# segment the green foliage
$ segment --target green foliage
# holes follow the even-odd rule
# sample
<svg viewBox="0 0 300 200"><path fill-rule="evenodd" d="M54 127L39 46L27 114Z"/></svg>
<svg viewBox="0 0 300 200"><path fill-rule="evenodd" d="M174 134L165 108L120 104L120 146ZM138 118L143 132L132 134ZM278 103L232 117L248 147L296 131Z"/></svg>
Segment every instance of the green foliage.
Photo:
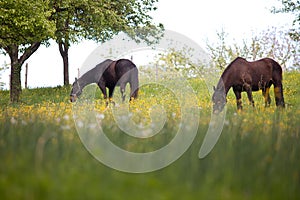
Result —
<svg viewBox="0 0 300 200"><path fill-rule="evenodd" d="M58 42L62 41L71 43L80 41L82 39L94 40L99 42L103 42L109 39L114 35L122 31L134 38L140 38L147 41L149 36L156 38L161 30L162 26L156 26L152 24L150 15L148 13L156 9L154 5L158 0L148 0L140 1L132 0L110 1L111 0L103 1L98 0L96 1L91 0L81 1L76 0L62 1L53 0L51 3L56 12L51 16L55 19L57 28L56 35Z"/></svg>
<svg viewBox="0 0 300 200"><path fill-rule="evenodd" d="M172 72L174 70L178 72L182 75L186 77L196 76L197 72L203 67L203 64L199 61L196 63L191 60L190 55L192 55L192 53L193 49L189 48L184 48L180 50L177 50L173 48L171 48L165 53L160 53L155 57L157 57L155 63L154 61L154 65L158 67L159 69Z"/></svg>
<svg viewBox="0 0 300 200"><path fill-rule="evenodd" d="M161 170L146 174L129 174L116 171L105 166L94 159L82 145L76 131L70 110L72 106L68 101L70 88L66 87L31 89L23 91L22 98L26 103L8 104L6 100L9 96L8 91L0 91L0 155L1 159L0 170L0 199L7 199L115 199L266 199L299 199L300 175L300 161L299 157L300 145L299 113L300 97L300 73L284 73L284 92L287 105L286 110L276 110L273 102L270 108L264 108L261 93L254 93L256 108L245 106L244 112L236 113L235 99L233 93L229 93L226 118L222 134L218 142L210 154L202 160L198 159L198 152L208 127L211 116L210 97L207 93L206 85L203 80L195 79L189 80L197 95L201 107L198 134L192 145L183 156L171 165ZM132 106L151 107L154 100L165 101L164 106L174 107L168 96L163 99L167 92L160 87L145 86L141 88L140 97ZM106 108L100 112L105 116L102 125L112 139L127 148L132 148L145 151L150 149L142 142L133 142L125 138L124 133L118 132L111 128L114 122ZM167 121L165 136L161 140L168 139L167 137L177 125L172 121ZM99 101L96 108L105 102Z"/></svg>
<svg viewBox="0 0 300 200"><path fill-rule="evenodd" d="M291 13L295 15L295 19L293 21L293 27L295 27L291 29L289 34L290 34L292 38L296 41L300 41L300 1L298 0L280 0L282 4L282 7L280 8L275 8L274 6L272 12L275 13Z"/></svg>
<svg viewBox="0 0 300 200"><path fill-rule="evenodd" d="M0 3L0 49L5 48L13 44L19 46L19 50L21 53L24 52L27 47L33 43L37 42L44 41L54 36L55 26L54 22L48 21L51 15L53 10L49 9L49 1L37 0L19 0L15 1L9 0L2 0Z"/></svg>
<svg viewBox="0 0 300 200"><path fill-rule="evenodd" d="M208 54L203 50L198 47L198 49L192 48L185 44L181 44L181 43L177 41L171 40L170 44L177 47L171 47L164 51L159 51L155 53L157 53L154 57L154 61L147 66L143 67L143 72L148 72L149 76L153 75L153 68L155 68L156 78L165 78L179 76L188 77L186 78L201 76L204 72L204 68L207 67L209 58Z"/></svg>

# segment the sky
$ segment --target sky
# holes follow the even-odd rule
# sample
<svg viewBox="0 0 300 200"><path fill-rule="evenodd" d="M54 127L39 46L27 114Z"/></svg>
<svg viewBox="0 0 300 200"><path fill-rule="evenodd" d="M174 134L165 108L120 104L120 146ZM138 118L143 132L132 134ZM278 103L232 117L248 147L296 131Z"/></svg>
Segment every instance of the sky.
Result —
<svg viewBox="0 0 300 200"><path fill-rule="evenodd" d="M191 39L205 49L207 42L213 43L217 37L216 32L223 30L228 34L231 39L238 42L246 38L250 38L253 33L268 29L273 26L278 27L290 27L293 19L290 14L272 14L270 11L273 6L280 7L281 3L277 0L183 0L160 0L157 5L158 9L151 14L155 23L163 23L165 29L180 33ZM57 86L63 84L63 70L62 59L59 53L57 44L52 41L51 46L47 48L43 46L38 49L26 62L29 66L28 73L28 86L31 88L40 87ZM70 82L74 80L77 75L78 70L94 49L102 44L91 41L83 41L78 44L73 44L69 50ZM0 74L0 81L5 83L5 89L9 89L9 80L10 68ZM0 55L0 67L10 63L9 57ZM24 88L25 65L22 68L22 85Z"/></svg>

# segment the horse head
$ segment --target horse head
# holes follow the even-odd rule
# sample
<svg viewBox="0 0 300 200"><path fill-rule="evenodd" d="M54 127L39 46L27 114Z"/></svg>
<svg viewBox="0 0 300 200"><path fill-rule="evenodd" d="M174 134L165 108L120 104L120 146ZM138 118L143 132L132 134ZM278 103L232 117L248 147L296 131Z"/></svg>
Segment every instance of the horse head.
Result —
<svg viewBox="0 0 300 200"><path fill-rule="evenodd" d="M218 113L222 111L223 110L227 100L226 99L226 94L224 90L224 88L215 88L214 86L214 92L212 97L213 105L213 111L214 113Z"/></svg>
<svg viewBox="0 0 300 200"><path fill-rule="evenodd" d="M75 78L75 82L73 83L72 88L70 95L70 100L71 102L75 102L77 98L81 95L82 91L82 87L81 89L79 82L77 78Z"/></svg>

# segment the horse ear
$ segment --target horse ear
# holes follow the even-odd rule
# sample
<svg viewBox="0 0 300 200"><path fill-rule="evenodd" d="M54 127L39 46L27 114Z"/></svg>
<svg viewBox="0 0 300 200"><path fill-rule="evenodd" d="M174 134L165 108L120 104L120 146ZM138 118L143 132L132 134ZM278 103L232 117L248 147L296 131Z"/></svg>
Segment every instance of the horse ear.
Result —
<svg viewBox="0 0 300 200"><path fill-rule="evenodd" d="M75 77L75 81L76 83L78 79Z"/></svg>

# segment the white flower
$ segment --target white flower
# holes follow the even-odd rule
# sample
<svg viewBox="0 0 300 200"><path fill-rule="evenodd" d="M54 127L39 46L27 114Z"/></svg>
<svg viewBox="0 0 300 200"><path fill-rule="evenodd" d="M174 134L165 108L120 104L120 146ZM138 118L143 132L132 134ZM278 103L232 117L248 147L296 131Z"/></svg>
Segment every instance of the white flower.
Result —
<svg viewBox="0 0 300 200"><path fill-rule="evenodd" d="M173 112L172 115L173 119L174 118L176 117L176 113Z"/></svg>
<svg viewBox="0 0 300 200"><path fill-rule="evenodd" d="M68 125L63 125L65 126L61 126L62 130L70 130L72 128Z"/></svg>
<svg viewBox="0 0 300 200"><path fill-rule="evenodd" d="M13 124L17 124L17 121L13 116L10 121L12 125Z"/></svg>
<svg viewBox="0 0 300 200"><path fill-rule="evenodd" d="M102 114L98 114L97 113L96 118L102 120L105 118L105 115L101 113Z"/></svg>
<svg viewBox="0 0 300 200"><path fill-rule="evenodd" d="M85 124L81 121L77 121L76 124L78 128L82 128L84 125Z"/></svg>
<svg viewBox="0 0 300 200"><path fill-rule="evenodd" d="M92 123L87 126L91 129L95 129L97 126L97 124L93 123Z"/></svg>
<svg viewBox="0 0 300 200"><path fill-rule="evenodd" d="M27 122L23 120L22 119L22 123L21 121L22 125L26 126L24 125L27 125Z"/></svg>
<svg viewBox="0 0 300 200"><path fill-rule="evenodd" d="M69 115L64 115L63 118L65 120L69 120L70 119Z"/></svg>

